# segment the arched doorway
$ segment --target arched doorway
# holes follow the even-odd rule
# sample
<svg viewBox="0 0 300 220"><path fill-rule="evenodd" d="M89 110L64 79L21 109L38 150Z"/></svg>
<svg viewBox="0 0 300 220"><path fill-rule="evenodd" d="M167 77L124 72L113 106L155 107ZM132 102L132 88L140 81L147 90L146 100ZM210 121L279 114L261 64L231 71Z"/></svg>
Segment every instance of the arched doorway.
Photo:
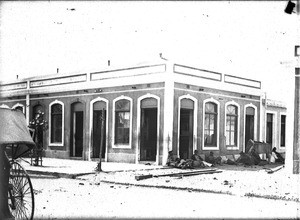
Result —
<svg viewBox="0 0 300 220"><path fill-rule="evenodd" d="M23 105L19 103L15 104L12 108L20 111L24 114L25 114L25 109L24 105Z"/></svg>
<svg viewBox="0 0 300 220"><path fill-rule="evenodd" d="M194 101L190 99L184 98L180 100L180 104L179 127L179 154L180 158L184 159L191 158L191 157L193 153L193 146L194 126Z"/></svg>
<svg viewBox="0 0 300 220"><path fill-rule="evenodd" d="M80 102L76 102L71 105L71 124L70 129L71 127L70 140L70 156L73 157L82 157L83 151L83 139L84 111L84 105Z"/></svg>
<svg viewBox="0 0 300 220"><path fill-rule="evenodd" d="M272 147L273 148L275 143L274 143L276 131L275 130L275 118L276 118L273 112L267 112L266 117L266 143L270 144Z"/></svg>
<svg viewBox="0 0 300 220"><path fill-rule="evenodd" d="M245 125L245 152L247 152L250 150L247 148L247 144L250 139L253 140L254 140L255 136L254 138L255 120L255 109L252 107L246 107Z"/></svg>
<svg viewBox="0 0 300 220"><path fill-rule="evenodd" d="M149 98L144 98L141 102L141 109L140 130L140 161L156 161L157 147L157 130L158 116L157 118L158 112L158 103L157 99L151 97Z"/></svg>
<svg viewBox="0 0 300 220"><path fill-rule="evenodd" d="M92 121L93 125L92 130L92 158L99 158L100 154L101 138L102 140L102 147L101 158L105 158L106 148L106 113L107 115L106 103L103 101L98 101L93 103L93 117ZM103 119L103 126L101 126L101 122ZM100 136L103 135L103 137Z"/></svg>
<svg viewBox="0 0 300 220"><path fill-rule="evenodd" d="M39 148L42 149L43 147L43 129L37 129L35 134L37 143L41 144L40 145ZM44 113L44 109L42 105L38 104L34 106L32 110L32 119L35 119L39 112L40 113ZM40 120L43 121L44 117L44 114L41 114L40 116Z"/></svg>

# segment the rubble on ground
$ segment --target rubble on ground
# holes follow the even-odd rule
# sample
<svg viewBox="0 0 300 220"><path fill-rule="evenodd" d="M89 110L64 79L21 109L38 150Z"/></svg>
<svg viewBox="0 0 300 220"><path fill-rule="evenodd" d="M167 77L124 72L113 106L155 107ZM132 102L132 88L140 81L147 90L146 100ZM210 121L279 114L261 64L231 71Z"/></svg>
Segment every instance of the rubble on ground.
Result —
<svg viewBox="0 0 300 220"><path fill-rule="evenodd" d="M149 170L121 172L107 173L100 173L97 175L90 175L80 178L93 182L99 182L99 181L131 185L158 187L176 189L191 190L201 192L223 193L225 194L243 196L251 196L275 199L290 200L300 202L300 196L297 184L299 184L300 179L299 175L287 174L284 168L283 168L272 174L268 174L263 167L257 166L247 167L241 166L224 165L216 167L223 172L217 173L188 176L168 175L155 178L155 176L173 173L177 173L182 170L176 168L164 169ZM149 174L153 175L153 178L144 179L143 181L137 181L134 176L141 175L149 175ZM196 171L193 169L187 169L186 172ZM272 165L273 168L279 165Z"/></svg>

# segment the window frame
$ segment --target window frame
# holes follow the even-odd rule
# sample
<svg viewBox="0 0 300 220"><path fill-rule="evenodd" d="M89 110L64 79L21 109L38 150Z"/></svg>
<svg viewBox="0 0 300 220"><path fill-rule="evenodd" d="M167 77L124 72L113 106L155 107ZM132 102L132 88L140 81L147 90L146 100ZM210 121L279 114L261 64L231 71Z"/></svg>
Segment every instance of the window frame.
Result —
<svg viewBox="0 0 300 220"><path fill-rule="evenodd" d="M64 128L65 124L64 119L64 103L61 101L56 100L52 102L49 105L49 146L64 146ZM62 107L62 141L60 142L51 142L52 128L52 113L51 109L53 105L55 105L56 104L60 104Z"/></svg>
<svg viewBox="0 0 300 220"><path fill-rule="evenodd" d="M17 109L17 107L22 107L22 111L24 115L25 113L25 106L23 104L19 103L15 104L12 108L13 109Z"/></svg>
<svg viewBox="0 0 300 220"><path fill-rule="evenodd" d="M287 125L287 115L286 113L282 113L281 111L280 116L280 120L279 135L279 148L280 150L284 150L286 149L287 137L286 132L287 134L287 129L286 131ZM285 136L284 140L285 140L283 147L281 144L282 138L281 140L282 126L282 116L285 116Z"/></svg>
<svg viewBox="0 0 300 220"><path fill-rule="evenodd" d="M140 153L139 155L140 147L140 137L141 119L141 110L142 102L144 99L151 98L156 99L157 103L157 146L156 159L155 164L158 165L159 163L159 152L160 130L160 97L156 95L148 93L145 95L140 96L137 100L137 129L138 137L136 140L136 156L135 161L137 164L140 159Z"/></svg>
<svg viewBox="0 0 300 220"><path fill-rule="evenodd" d="M258 112L258 107L256 106L252 103L248 104L247 103L244 107L244 113L243 118L244 116L243 130L244 132L242 146L243 146L243 150L244 152L246 148L245 144L245 140L246 136L245 138L246 124L246 111L248 107L250 107L254 108L254 138L256 140L258 140L258 114L257 116ZM261 133L263 129L260 129L260 131ZM261 122L260 123L261 125Z"/></svg>
<svg viewBox="0 0 300 220"><path fill-rule="evenodd" d="M89 143L88 154L88 158L91 159L91 151L93 146L92 145L92 139L93 125L94 109L93 104L97 102L101 102L101 101L105 103L106 107L106 116L105 120L106 134L105 136L106 140L106 146L103 146L106 148L105 152L107 152L108 152L108 124L109 112L108 110L109 106L109 102L107 99L100 97L98 97L90 101L90 117L89 134ZM107 156L108 154L106 153L104 161L107 162L108 157Z"/></svg>
<svg viewBox="0 0 300 220"><path fill-rule="evenodd" d="M267 116L268 114L272 114L273 115L272 120L273 124L272 129L272 148L275 147L278 149L277 142L278 144L278 139L277 134L278 136L277 130L278 132L277 126L278 122L277 121L277 113L276 111L266 110L265 115L264 131L265 133L264 140L267 144Z"/></svg>
<svg viewBox="0 0 300 220"><path fill-rule="evenodd" d="M132 105L133 101L132 98L131 98L127 96L123 96L123 95L113 100L112 119L113 117L112 132L112 148L120 148L131 149L132 147L132 125L133 103ZM129 122L130 120L129 135L129 142L128 144L122 143L115 143L115 135L116 123L115 125L116 119L116 110L115 106L118 101L122 100L124 99L128 101L129 101L130 107L129 117L130 116Z"/></svg>
<svg viewBox="0 0 300 220"><path fill-rule="evenodd" d="M202 137L202 149L205 150L219 150L219 134L220 128L219 130L220 124L220 103L216 100L214 98L210 98L203 101L203 120ZM209 102L216 104L217 108L217 127L216 146L205 146L205 113L205 107L206 103L211 103Z"/></svg>
<svg viewBox="0 0 300 220"><path fill-rule="evenodd" d="M178 108L177 127L177 155L179 155L179 149L180 131L180 119L181 113L180 115L181 105L181 101L185 99L188 99L192 101L194 106L193 107L193 144L192 142L193 149L193 153L197 148L197 140L198 132L197 134L198 122L197 114L198 112L198 100L194 97L189 94L185 95L183 95L178 98Z"/></svg>
<svg viewBox="0 0 300 220"><path fill-rule="evenodd" d="M225 104L225 121L224 126L225 146L227 150L237 150L239 149L240 137L240 105L234 101L230 101ZM227 112L227 108L228 106L232 106L236 107L237 114L236 117L237 122L236 129L236 145L228 145L226 144L227 132L226 126L228 113ZM232 116L231 114L230 116Z"/></svg>

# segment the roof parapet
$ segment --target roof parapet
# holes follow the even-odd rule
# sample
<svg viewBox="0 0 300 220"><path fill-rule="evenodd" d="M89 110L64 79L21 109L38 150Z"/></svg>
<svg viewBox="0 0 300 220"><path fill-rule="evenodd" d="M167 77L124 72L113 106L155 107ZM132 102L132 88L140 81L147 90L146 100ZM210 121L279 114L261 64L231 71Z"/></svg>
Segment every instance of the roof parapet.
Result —
<svg viewBox="0 0 300 220"><path fill-rule="evenodd" d="M267 99L266 103L268 107L276 107L283 108L287 108L285 103L280 101L273 100Z"/></svg>

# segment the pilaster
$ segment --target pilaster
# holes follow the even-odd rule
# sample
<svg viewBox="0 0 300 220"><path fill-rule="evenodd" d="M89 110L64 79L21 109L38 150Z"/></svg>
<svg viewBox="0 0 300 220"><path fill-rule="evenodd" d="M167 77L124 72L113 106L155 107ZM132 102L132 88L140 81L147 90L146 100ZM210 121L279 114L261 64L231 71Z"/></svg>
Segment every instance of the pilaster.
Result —
<svg viewBox="0 0 300 220"><path fill-rule="evenodd" d="M168 62L166 66L165 84L164 105L164 123L163 144L163 153L162 164L165 165L167 161L168 153L169 151L173 149L172 142L173 144L173 128L174 108L174 74L173 70L174 64L170 62Z"/></svg>

